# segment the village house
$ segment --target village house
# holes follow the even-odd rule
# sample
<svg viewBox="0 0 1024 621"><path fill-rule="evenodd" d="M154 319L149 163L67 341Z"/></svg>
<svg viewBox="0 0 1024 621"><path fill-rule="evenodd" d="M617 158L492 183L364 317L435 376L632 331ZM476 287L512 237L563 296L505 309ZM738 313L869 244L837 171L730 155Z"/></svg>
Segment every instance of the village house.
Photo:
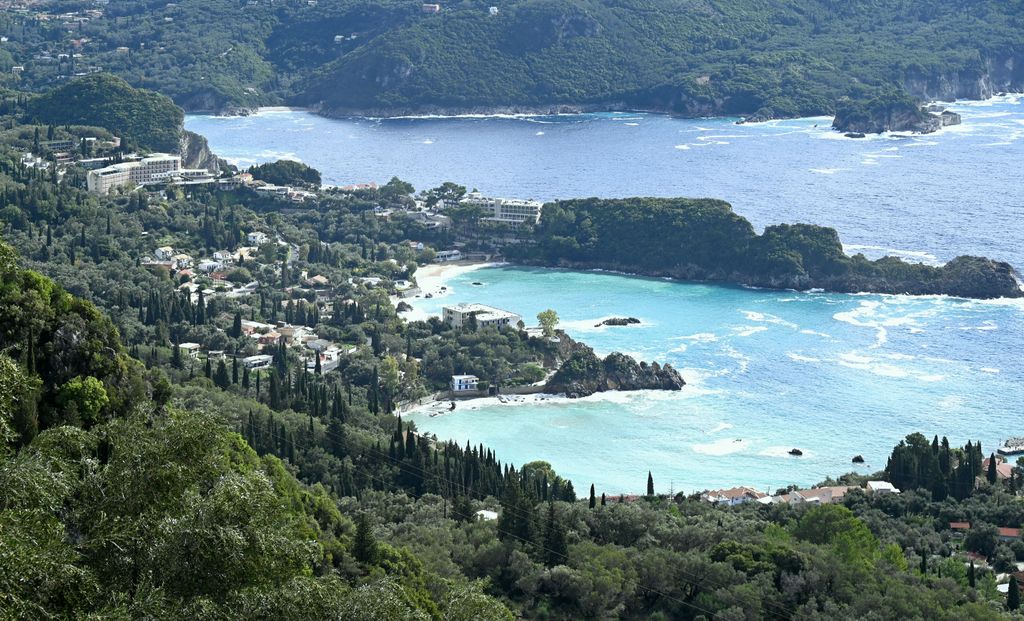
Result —
<svg viewBox="0 0 1024 621"><path fill-rule="evenodd" d="M243 364L247 369L254 370L269 368L273 362L273 356L269 355L254 355L243 359Z"/></svg>
<svg viewBox="0 0 1024 621"><path fill-rule="evenodd" d="M497 512L490 510L482 509L475 512L475 518L479 521L493 521L497 520L499 516Z"/></svg>
<svg viewBox="0 0 1024 621"><path fill-rule="evenodd" d="M479 380L477 376L473 375L453 375L450 385L452 393L461 393L478 391L478 386Z"/></svg>
<svg viewBox="0 0 1024 621"><path fill-rule="evenodd" d="M154 256L158 261L169 261L174 255L174 251L172 247L168 246L164 246L156 249Z"/></svg>
<svg viewBox="0 0 1024 621"><path fill-rule="evenodd" d="M900 490L894 487L890 482L884 481L868 481L866 487L868 493L872 493L880 495L889 494L899 494Z"/></svg>
<svg viewBox="0 0 1024 621"><path fill-rule="evenodd" d="M266 233L255 231L247 234L247 240L249 244L255 246L259 246L267 243L269 239Z"/></svg>
<svg viewBox="0 0 1024 621"><path fill-rule="evenodd" d="M199 343L189 342L181 343L178 347L182 354L187 356L193 359L197 359L201 350L201 346Z"/></svg>
<svg viewBox="0 0 1024 621"><path fill-rule="evenodd" d="M759 501L769 495L749 487L735 487L727 489L707 491L701 494L701 500L715 504L719 504L731 506L753 501Z"/></svg>

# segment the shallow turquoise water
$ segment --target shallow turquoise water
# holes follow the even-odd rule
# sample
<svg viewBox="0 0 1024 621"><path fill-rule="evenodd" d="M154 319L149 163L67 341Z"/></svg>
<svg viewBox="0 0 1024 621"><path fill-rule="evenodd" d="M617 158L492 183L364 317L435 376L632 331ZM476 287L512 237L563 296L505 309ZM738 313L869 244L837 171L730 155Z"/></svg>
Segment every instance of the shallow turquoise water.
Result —
<svg viewBox="0 0 1024 621"><path fill-rule="evenodd" d="M621 393L574 401L560 400L504 405L489 401L462 405L453 413L430 417L426 412L410 416L423 429L444 438L492 445L502 458L518 464L543 457L582 490L593 481L600 491L613 493L643 490L650 469L660 490L691 490L744 483L771 490L793 483L806 485L853 469L850 459L860 453L868 460L862 471L880 470L891 447L910 431L945 434L957 444L979 438L987 451L1006 435L1024 432L1020 417L1024 375L1017 358L1024 343L1024 301L972 301L948 298L777 292L629 277L614 274L505 267L480 270L452 279L449 296L416 301L418 311L438 312L443 304L464 301L489 303L531 318L545 308L555 308L568 332L603 353L622 351L643 359L673 363L690 384L680 392ZM607 316L633 316L643 320L640 326L594 328ZM805 452L799 459L786 454L794 446Z"/></svg>

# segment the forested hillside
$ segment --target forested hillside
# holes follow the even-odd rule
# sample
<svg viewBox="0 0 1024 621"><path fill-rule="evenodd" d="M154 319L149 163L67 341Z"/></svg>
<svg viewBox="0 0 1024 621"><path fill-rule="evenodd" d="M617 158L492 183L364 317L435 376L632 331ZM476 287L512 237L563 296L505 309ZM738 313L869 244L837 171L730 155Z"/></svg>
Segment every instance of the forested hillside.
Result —
<svg viewBox="0 0 1024 621"><path fill-rule="evenodd" d="M506 249L511 258L536 264L608 269L693 280L714 280L776 288L810 289L815 288L846 292L874 291L883 293L942 294L970 297L1018 297L1022 295L1012 266L980 257L960 256L939 267L908 263L894 256L871 261L862 255L847 256L835 229L809 224L784 224L768 226L759 236L745 218L734 213L726 201L710 199L672 199L650 198L605 199L591 198L560 201L545 206L533 241Z"/></svg>
<svg viewBox="0 0 1024 621"><path fill-rule="evenodd" d="M238 0L184 0L167 4L127 0L102 6L102 13L67 29L60 19L41 20L30 15L3 16L10 40L3 49L25 72L5 79L37 89L56 84L69 74L95 70L114 72L135 85L159 90L188 110L221 110L285 102L316 106L328 114L484 111L501 109L644 108L687 115L734 114L762 118L831 113L842 96L861 98L893 86L919 98L987 97L994 91L1024 88L1024 6L1020 0L919 1L827 0L518 0L497 4L475 0L443 3L439 14L422 12L420 3L406 0L283 0L248 3ZM90 4L51 0L34 6L55 13L89 8Z"/></svg>

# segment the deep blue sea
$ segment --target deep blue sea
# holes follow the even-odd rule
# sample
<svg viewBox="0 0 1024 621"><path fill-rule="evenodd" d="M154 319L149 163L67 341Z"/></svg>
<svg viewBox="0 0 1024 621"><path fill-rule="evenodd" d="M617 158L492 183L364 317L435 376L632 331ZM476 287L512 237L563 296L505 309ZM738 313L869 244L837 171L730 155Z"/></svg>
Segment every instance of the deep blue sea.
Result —
<svg viewBox="0 0 1024 621"><path fill-rule="evenodd" d="M448 296L416 302L418 312L437 312L444 302L488 302L531 318L547 307L558 311L564 328L602 352L620 351L677 366L690 384L679 393L620 393L573 401L554 399L503 404L484 400L432 418L427 410L412 417L421 428L445 438L489 444L506 461L546 460L583 490L592 482L608 494L643 490L650 469L660 492L743 484L772 489L793 483L807 485L852 469L850 458L860 453L868 460L862 471L880 470L892 445L911 431L945 434L956 444L979 438L987 452L1008 435L1024 435L1024 367L1024 304L1020 301L971 301L947 298L779 292L672 282L610 274L494 267L453 278ZM391 119L324 119L299 111L268 111L246 118L187 117L185 126L206 136L217 153L241 165L283 157L299 159L322 170L326 183L384 182L394 174L424 189L449 179L494 195L549 199L582 196L680 195L724 198L758 227L777 222L813 222L837 227L849 250L876 256L887 253L934 264L963 253L983 254L1024 267L1024 139L1024 106L1018 97L954 105L965 123L929 136L846 139L827 129L829 119L805 119L736 126L733 119L688 120L632 113L510 118ZM640 327L594 328L601 318L626 315L642 319ZM794 446L804 451L802 458L786 454Z"/></svg>

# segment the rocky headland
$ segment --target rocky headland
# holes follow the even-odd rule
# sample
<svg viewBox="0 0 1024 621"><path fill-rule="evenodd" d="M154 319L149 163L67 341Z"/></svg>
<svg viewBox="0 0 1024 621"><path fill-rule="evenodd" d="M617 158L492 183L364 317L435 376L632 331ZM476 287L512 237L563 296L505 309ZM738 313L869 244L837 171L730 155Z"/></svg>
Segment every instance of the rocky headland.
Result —
<svg viewBox="0 0 1024 621"><path fill-rule="evenodd" d="M615 352L602 359L589 346L569 340L571 352L544 387L544 393L563 394L570 398L586 397L596 393L610 391L664 390L679 391L686 382L670 364L639 362L627 355ZM562 334L561 339L569 338Z"/></svg>
<svg viewBox="0 0 1024 621"><path fill-rule="evenodd" d="M848 136L887 132L911 132L925 134L934 132L947 126L961 124L960 115L935 105L922 107L908 95L901 93L889 93L866 100L857 100L845 99L837 105L832 127Z"/></svg>

